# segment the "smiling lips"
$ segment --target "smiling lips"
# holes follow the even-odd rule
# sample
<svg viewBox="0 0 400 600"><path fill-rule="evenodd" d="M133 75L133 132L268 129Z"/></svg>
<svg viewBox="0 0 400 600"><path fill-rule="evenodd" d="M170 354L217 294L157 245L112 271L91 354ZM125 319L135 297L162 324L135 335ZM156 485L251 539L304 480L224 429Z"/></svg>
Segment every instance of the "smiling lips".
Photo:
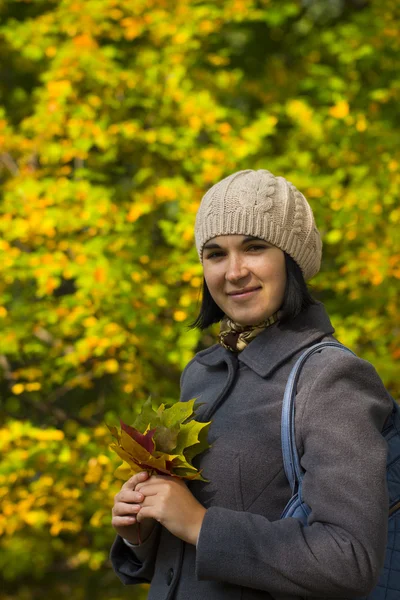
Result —
<svg viewBox="0 0 400 600"><path fill-rule="evenodd" d="M242 290L237 291L228 293L227 295L234 299L239 298L246 298L250 296L255 292L261 289L260 287L250 287Z"/></svg>

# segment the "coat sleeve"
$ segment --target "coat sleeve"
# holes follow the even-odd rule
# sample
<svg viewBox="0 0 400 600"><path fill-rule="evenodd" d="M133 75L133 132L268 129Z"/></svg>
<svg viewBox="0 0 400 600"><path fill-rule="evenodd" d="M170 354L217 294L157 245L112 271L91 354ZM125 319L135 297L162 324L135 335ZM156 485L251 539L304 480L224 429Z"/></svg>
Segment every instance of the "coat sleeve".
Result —
<svg viewBox="0 0 400 600"><path fill-rule="evenodd" d="M219 507L211 507L207 510L198 539L196 558L196 574L198 579L218 580L284 595L343 597L366 595L375 585L383 564L387 534L388 502L386 479L387 444L380 432L392 407L391 400L375 370L370 363L348 354L324 350L308 361L295 403L300 414L296 416L296 428L300 427L302 453L301 464L306 472L303 482L303 497L312 510L306 527L293 517L272 522L261 515L234 511Z"/></svg>
<svg viewBox="0 0 400 600"><path fill-rule="evenodd" d="M150 535L140 546L140 551L136 554L134 548L128 547L121 536L116 537L110 552L110 559L114 570L123 584L128 585L151 582L153 576L157 551L158 547L160 530L160 525L157 523Z"/></svg>

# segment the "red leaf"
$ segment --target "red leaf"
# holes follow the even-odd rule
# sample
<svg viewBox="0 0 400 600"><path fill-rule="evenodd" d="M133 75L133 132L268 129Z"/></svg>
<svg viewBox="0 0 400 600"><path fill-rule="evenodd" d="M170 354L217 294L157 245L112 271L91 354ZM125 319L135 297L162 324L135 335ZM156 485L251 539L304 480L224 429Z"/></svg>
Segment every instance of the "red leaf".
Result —
<svg viewBox="0 0 400 600"><path fill-rule="evenodd" d="M121 429L123 430L133 439L144 448L151 454L152 454L155 448L155 444L153 438L156 429L149 430L146 434L143 434L134 428L124 423L120 419Z"/></svg>

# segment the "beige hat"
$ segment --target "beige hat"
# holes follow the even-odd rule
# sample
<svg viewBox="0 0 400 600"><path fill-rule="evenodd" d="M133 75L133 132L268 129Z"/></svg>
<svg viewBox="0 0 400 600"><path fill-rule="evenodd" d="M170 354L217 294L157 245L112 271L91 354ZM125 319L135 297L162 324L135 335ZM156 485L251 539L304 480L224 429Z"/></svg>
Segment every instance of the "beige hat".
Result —
<svg viewBox="0 0 400 600"><path fill-rule="evenodd" d="M267 170L244 170L232 174L211 187L203 197L196 217L195 228L196 246L201 262L204 244L209 240L217 236L235 234L250 235L263 239L284 251L292 257L300 267L306 280L312 278L319 270L321 261L322 245L321 239L313 217L312 209L303 195L294 185L282 177L276 177Z"/></svg>

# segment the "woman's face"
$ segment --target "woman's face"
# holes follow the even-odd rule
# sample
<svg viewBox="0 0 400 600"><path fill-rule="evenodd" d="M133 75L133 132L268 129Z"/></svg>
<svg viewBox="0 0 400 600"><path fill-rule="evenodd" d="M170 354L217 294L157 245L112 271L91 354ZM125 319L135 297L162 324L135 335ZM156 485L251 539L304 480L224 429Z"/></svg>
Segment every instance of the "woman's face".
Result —
<svg viewBox="0 0 400 600"><path fill-rule="evenodd" d="M226 315L236 322L242 325L255 325L273 315L281 306L283 301L286 282L286 273L284 252L278 248L258 238L234 234L214 237L205 244L203 252L203 264L205 281L213 299Z"/></svg>

